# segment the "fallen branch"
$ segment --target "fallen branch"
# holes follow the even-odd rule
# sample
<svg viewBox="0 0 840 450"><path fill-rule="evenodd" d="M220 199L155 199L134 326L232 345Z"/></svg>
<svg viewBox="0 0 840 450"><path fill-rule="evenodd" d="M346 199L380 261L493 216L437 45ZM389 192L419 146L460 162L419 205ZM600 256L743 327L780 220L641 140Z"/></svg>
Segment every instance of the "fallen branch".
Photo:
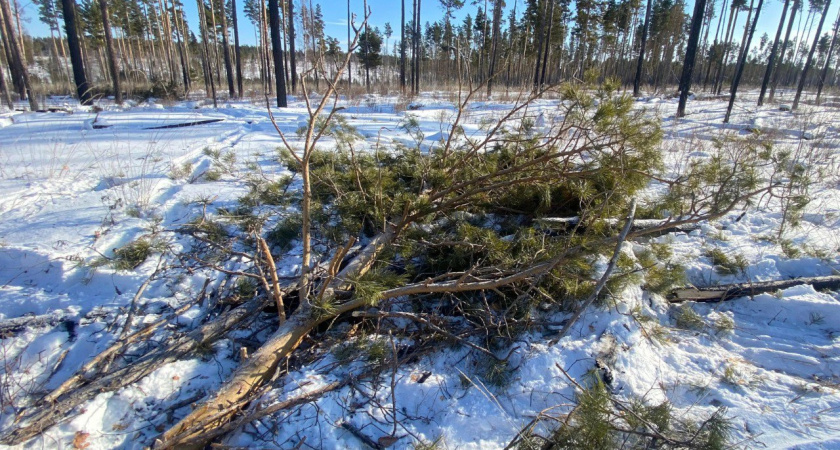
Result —
<svg viewBox="0 0 840 450"><path fill-rule="evenodd" d="M661 235L680 232L687 233L699 229L700 225L696 223L686 223L668 220L652 219L636 219L631 227L631 231L644 232L642 231L657 229L656 233ZM536 219L537 223L546 228L565 230L569 230L575 227L582 226L580 217L570 217L566 218L544 218ZM611 218L608 218L597 221L613 228L618 228L622 223L621 219ZM674 225L669 226L670 222Z"/></svg>
<svg viewBox="0 0 840 450"><path fill-rule="evenodd" d="M670 303L679 303L688 301L699 302L718 302L738 298L773 292L801 285L811 285L815 289L820 290L827 289L836 290L840 289L840 276L825 276L821 277L810 277L785 280L753 283L741 283L701 288L685 288L672 291L667 298Z"/></svg>
<svg viewBox="0 0 840 450"><path fill-rule="evenodd" d="M220 118L218 119L211 119L195 121L191 122L174 124L145 128L145 130L149 130L170 129L188 127L216 123L225 120Z"/></svg>
<svg viewBox="0 0 840 450"><path fill-rule="evenodd" d="M21 443L38 435L44 430L69 417L75 408L101 393L113 391L137 382L163 365L190 356L198 346L205 346L221 338L230 330L242 322L255 316L269 303L265 298L257 297L222 314L214 320L177 338L170 339L168 344L154 349L137 360L104 374L89 374L88 372L103 361L109 360L127 347L128 343L117 343L95 358L61 386L41 401L21 412L18 419L25 424L12 430L0 439L0 444L13 445ZM149 335L151 330L169 321L169 318L154 324L129 336L126 340L132 342Z"/></svg>
<svg viewBox="0 0 840 450"><path fill-rule="evenodd" d="M48 314L24 316L0 321L0 336L7 337L27 329L33 328L50 327L54 326L68 319L72 315L66 311L60 310Z"/></svg>
<svg viewBox="0 0 840 450"><path fill-rule="evenodd" d="M603 275L596 284L595 288L588 298L578 307L572 317L568 320L566 324L559 334L560 339L564 336L579 318L582 314L598 296L603 288L606 284L618 261L622 245L633 225L636 208L636 200L632 199L624 227L619 235L612 258L611 258Z"/></svg>

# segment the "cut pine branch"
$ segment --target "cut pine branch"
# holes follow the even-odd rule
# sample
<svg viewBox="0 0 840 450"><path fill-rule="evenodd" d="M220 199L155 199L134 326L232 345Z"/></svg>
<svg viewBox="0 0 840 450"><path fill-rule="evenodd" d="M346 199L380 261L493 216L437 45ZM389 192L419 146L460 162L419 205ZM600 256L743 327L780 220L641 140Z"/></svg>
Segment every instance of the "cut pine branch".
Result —
<svg viewBox="0 0 840 450"><path fill-rule="evenodd" d="M698 302L719 302L738 298L758 295L764 293L770 293L802 285L810 285L817 290L840 290L840 276L824 276L822 277L815 277L797 278L786 280L752 283L744 283L723 285L703 288L687 288L674 290L668 297L669 303L680 303L689 301Z"/></svg>

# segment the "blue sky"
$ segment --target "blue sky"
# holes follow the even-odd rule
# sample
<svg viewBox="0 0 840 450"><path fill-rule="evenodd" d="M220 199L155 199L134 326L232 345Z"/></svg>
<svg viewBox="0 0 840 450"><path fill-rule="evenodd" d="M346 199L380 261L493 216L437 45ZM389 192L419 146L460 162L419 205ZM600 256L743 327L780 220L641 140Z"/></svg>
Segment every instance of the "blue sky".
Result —
<svg viewBox="0 0 840 450"><path fill-rule="evenodd" d="M323 11L327 35L338 38L342 43L346 43L347 5L346 1L336 1L330 0L317 2L313 0L312 5L320 3ZM399 0L368 0L371 13L370 25L382 28L386 22L390 22L395 34L389 40L390 47L399 36L400 4ZM781 0L765 0L753 44L757 43L763 33L766 33L773 39L781 14L783 4ZM38 36L49 35L49 29L37 19L37 9L30 0L18 0L24 9L24 15L27 20L25 26L31 34ZM240 14L240 39L243 44L253 44L255 40L255 30L242 11L244 0L238 0L237 4ZM438 0L424 0L422 4L421 17L422 23L438 20L443 16L443 11ZM196 1L185 0L185 7L191 27L195 30L197 25ZM840 6L840 1L834 0L822 32L830 32ZM460 22L468 13L474 17L479 5L484 6L484 1L474 5L467 2L466 6L456 14L456 21ZM350 0L351 11L361 17L363 7L363 0ZM524 9L524 0L507 0L507 10L511 9L516 2L518 13ZM741 13L739 24L740 32L736 32L736 38L740 39L746 14ZM406 18L410 18L411 0L406 0ZM687 6L687 13L691 14L693 7L693 0ZM717 5L721 9L722 0L718 0ZM296 0L299 9L300 3Z"/></svg>

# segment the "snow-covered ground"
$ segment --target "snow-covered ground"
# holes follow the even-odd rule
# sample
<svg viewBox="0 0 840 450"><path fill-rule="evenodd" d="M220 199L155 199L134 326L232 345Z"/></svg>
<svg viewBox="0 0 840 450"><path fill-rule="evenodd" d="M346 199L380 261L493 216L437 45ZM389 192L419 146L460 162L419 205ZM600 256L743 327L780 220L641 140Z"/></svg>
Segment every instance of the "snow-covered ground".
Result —
<svg viewBox="0 0 840 450"><path fill-rule="evenodd" d="M393 417L385 412L396 402L398 449L436 441L440 448L503 448L534 416L572 402L575 391L558 367L581 380L598 359L609 359L614 373L613 392L623 398L642 397L651 402L671 401L679 417L701 417L724 405L734 426L733 443L752 448L840 448L840 294L803 286L717 304L690 305L706 324L690 330L676 328L677 307L633 285L609 308L590 308L567 337L557 340L536 331L523 335L511 358L512 377L503 388L484 385L475 374L468 348L428 354L394 373L395 396L390 393L390 375L381 386L344 387L304 406L254 422L229 438L226 444L275 448L302 445L318 448L360 448L364 445L341 424L348 422L374 440L392 433ZM276 159L282 142L264 106L241 102L221 104L217 110L193 101L166 108L153 103L124 108L108 106L98 114L74 106L72 113L0 113L0 320L59 312L66 318L57 325L25 330L0 340L4 371L0 375L0 430L8 430L25 398L57 387L118 336L135 294L161 264L156 255L131 272L90 265L153 228L170 230L222 207L232 208L249 189L245 174L276 179L289 173ZM810 157L815 168L807 207L800 224L775 240L783 216L775 202L758 201L696 231L654 238L671 244L691 283L698 285L837 274L840 269L840 110L805 106L796 115L771 106L757 108L749 93L737 103L731 124L722 126L725 102L691 100L686 119L674 120L675 99L644 99L637 106L661 118L665 138L661 148L670 171L693 158L706 158L712 141L727 134L746 135L750 128L771 136L776 144ZM236 366L237 347L226 339L196 358L168 364L132 386L97 396L61 423L28 443L25 447L140 448L187 412L189 403L221 384ZM372 144L379 141L415 142L400 125L409 114L417 119L427 147L440 140L455 111L451 102L426 94L409 110L397 112L395 98L378 98L342 103L340 114ZM155 278L143 294L136 323L150 323L195 298L209 275L215 289L223 278L205 272ZM338 364L331 353L279 379L262 400L266 405L341 380L359 364ZM505 102L482 101L472 104L464 126L467 133L477 133L511 107ZM273 112L277 127L293 139L307 118L303 101ZM721 276L706 254L715 248L746 261L745 272ZM539 100L528 111L538 122L558 108L555 100ZM279 264L281 275L294 275L299 259L292 250ZM201 312L193 306L175 321L188 327ZM211 119L220 121L183 128L158 127ZM176 247L189 245L172 233L169 243ZM173 415L161 414L175 404L184 405ZM631 253L637 246L626 244L624 251Z"/></svg>

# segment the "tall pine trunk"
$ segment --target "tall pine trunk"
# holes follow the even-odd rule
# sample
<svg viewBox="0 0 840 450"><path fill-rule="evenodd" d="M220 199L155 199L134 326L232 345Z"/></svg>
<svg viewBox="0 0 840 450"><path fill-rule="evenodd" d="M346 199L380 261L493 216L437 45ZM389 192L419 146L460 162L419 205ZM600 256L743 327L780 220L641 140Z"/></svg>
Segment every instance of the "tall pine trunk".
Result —
<svg viewBox="0 0 840 450"><path fill-rule="evenodd" d="M824 8L815 34L813 43L809 52L799 80L796 94L792 106L792 110L797 110L805 84L807 80L807 76L811 65L813 61L813 57L820 40L822 28L831 2L830 0L826 0Z"/></svg>
<svg viewBox="0 0 840 450"><path fill-rule="evenodd" d="M641 38L639 55L637 63L636 72L634 79L633 97L639 97L640 93L640 86L643 66L645 54L647 39L649 33L651 9L652 7L652 0L648 0L647 3L646 10Z"/></svg>
<svg viewBox="0 0 840 450"><path fill-rule="evenodd" d="M291 83L292 93L296 92L297 86L296 50L295 43L296 35L295 37L294 18L294 5L293 0L288 0L288 30L289 52L291 79Z"/></svg>
<svg viewBox="0 0 840 450"><path fill-rule="evenodd" d="M835 47L837 38L838 30L840 27L840 13L838 13L838 19L836 20L830 45L827 54L824 66L819 79L816 100L816 104L819 105L822 91L824 86L825 80L828 72L833 51Z"/></svg>
<svg viewBox="0 0 840 450"><path fill-rule="evenodd" d="M724 123L728 123L730 118L732 109L736 98L737 92L743 73L745 67L750 45L759 19L764 0L759 0L754 19L750 27L740 53L735 73L730 90L730 97L728 106L724 121Z"/></svg>
<svg viewBox="0 0 840 450"><path fill-rule="evenodd" d="M401 24L400 59L400 86L403 93L405 95L406 81L406 74L405 35L405 0L401 0Z"/></svg>
<svg viewBox="0 0 840 450"><path fill-rule="evenodd" d="M227 23L227 14L225 0L220 0L221 18L223 46L223 56L227 81L229 96L232 98L236 96L234 78L233 67L230 53L229 34Z"/></svg>
<svg viewBox="0 0 840 450"><path fill-rule="evenodd" d="M689 40L687 44L685 60L679 86L680 92L677 117L684 117L686 104L691 83L699 39L706 8L706 0L696 0L690 28Z"/></svg>
<svg viewBox="0 0 840 450"><path fill-rule="evenodd" d="M775 96L775 92L785 58L787 47L790 40L790 37L797 12L801 4L801 0L793 0L793 4L784 40L782 42L782 46L779 53L780 57L776 67L772 75L770 86L770 92L767 100L772 103Z"/></svg>
<svg viewBox="0 0 840 450"><path fill-rule="evenodd" d="M19 45L11 19L11 11L9 5L8 0L0 0L0 12L2 16L3 25L6 30L5 36L6 38L4 42L8 43L11 55L10 64L16 66L17 70L22 78L22 83L25 89L26 97L28 97L31 111L35 111L39 109L37 101L34 95L30 80L28 69L22 55L22 51Z"/></svg>
<svg viewBox="0 0 840 450"><path fill-rule="evenodd" d="M70 54L77 94L81 104L86 105L92 104L92 100L83 62L80 45L77 34L75 9L76 5L74 0L62 0L65 29L70 50Z"/></svg>
<svg viewBox="0 0 840 450"><path fill-rule="evenodd" d="M491 43L491 54L489 59L488 70L487 95L491 95L493 82L495 75L498 53L501 15L502 7L502 0L494 0L494 6Z"/></svg>
<svg viewBox="0 0 840 450"><path fill-rule="evenodd" d="M108 61L108 66L113 86L115 101L118 105L123 103L121 86L117 60L114 50L110 22L110 15L107 6L107 0L99 0L99 5L102 18L105 42L105 50Z"/></svg>
<svg viewBox="0 0 840 450"><path fill-rule="evenodd" d="M287 107L285 76L284 71L282 45L280 29L281 26L279 8L279 0L268 0L269 6L269 21L271 40L272 53L274 65L274 72L276 88L276 95L277 107Z"/></svg>
<svg viewBox="0 0 840 450"><path fill-rule="evenodd" d="M790 4L790 0L785 0L782 13L777 31L763 78L757 105L762 107L764 98L774 67L779 43L784 26L787 13Z"/></svg>
<svg viewBox="0 0 840 450"><path fill-rule="evenodd" d="M236 0L231 0L231 7L234 35L234 53L236 69L237 89L238 97L242 99L243 93L243 88L242 67L240 43L239 36L236 4Z"/></svg>

